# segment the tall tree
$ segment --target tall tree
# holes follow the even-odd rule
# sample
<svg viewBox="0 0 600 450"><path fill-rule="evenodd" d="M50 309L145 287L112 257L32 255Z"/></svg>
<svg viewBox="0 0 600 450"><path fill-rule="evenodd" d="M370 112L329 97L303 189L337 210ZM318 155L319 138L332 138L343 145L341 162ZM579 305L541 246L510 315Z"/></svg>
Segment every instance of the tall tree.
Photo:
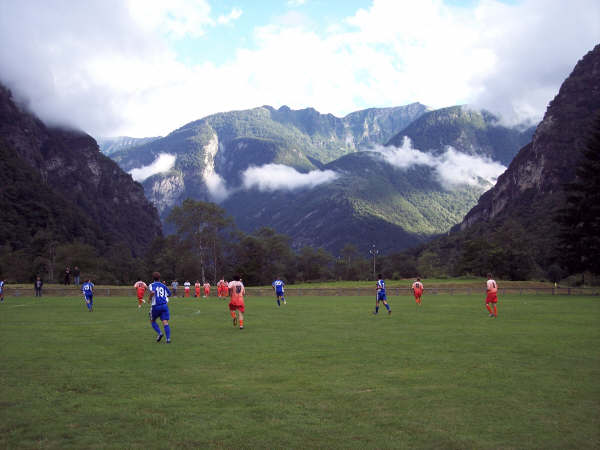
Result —
<svg viewBox="0 0 600 450"><path fill-rule="evenodd" d="M192 200L187 198L180 207L174 207L166 220L175 225L179 239L186 242L194 253L199 258L203 281L207 275L206 271L212 269L210 274L214 283L218 279L219 267L223 249L222 238L227 228L232 225L231 219L227 217L224 209L213 203Z"/></svg>
<svg viewBox="0 0 600 450"><path fill-rule="evenodd" d="M561 232L559 237L562 254L561 261L571 274L588 271L600 275L600 113L596 119L586 146L582 151L580 160L576 168L576 178L572 183L565 185L566 205L558 217L558 221L561 225Z"/></svg>

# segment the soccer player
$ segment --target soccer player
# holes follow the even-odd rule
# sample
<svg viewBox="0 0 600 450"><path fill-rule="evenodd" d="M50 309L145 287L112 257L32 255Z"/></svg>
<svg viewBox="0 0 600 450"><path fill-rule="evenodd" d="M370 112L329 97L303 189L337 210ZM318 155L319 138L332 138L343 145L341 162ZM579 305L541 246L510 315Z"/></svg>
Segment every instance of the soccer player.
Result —
<svg viewBox="0 0 600 450"><path fill-rule="evenodd" d="M200 297L201 284L200 283L198 279L195 283L195 297Z"/></svg>
<svg viewBox="0 0 600 450"><path fill-rule="evenodd" d="M376 286L376 305L375 310L373 314L378 314L380 301L382 301L387 310L389 315L391 315L391 310L389 305L387 301L385 282L383 279L381 274L378 274L378 280Z"/></svg>
<svg viewBox="0 0 600 450"><path fill-rule="evenodd" d="M244 329L244 313L245 309L244 300L245 289L243 284L239 275L235 275L230 283L229 281L228 288L230 299L229 307L231 316L233 320L233 325L234 327L239 323L239 328L240 330ZM237 311L237 317L235 316Z"/></svg>
<svg viewBox="0 0 600 450"><path fill-rule="evenodd" d="M420 278L417 278L415 282L412 284L412 288L415 299L415 302L419 305L421 305L421 297L424 290L424 287L420 280Z"/></svg>
<svg viewBox="0 0 600 450"><path fill-rule="evenodd" d="M222 279L217 282L217 290L218 298L220 298L224 296L225 295L225 291L224 286L225 288L225 283L224 279Z"/></svg>
<svg viewBox="0 0 600 450"><path fill-rule="evenodd" d="M160 272L153 272L153 283L150 284L149 289L149 301L151 305L151 309L149 315L152 328L156 331L157 335L156 342L160 342L163 337L159 326L156 322L156 319L160 318L163 324L164 331L164 335L166 335L166 342L170 344L171 340L170 327L168 322L170 318L170 314L168 306L169 297L171 293L167 286L160 282Z"/></svg>
<svg viewBox="0 0 600 450"><path fill-rule="evenodd" d="M284 289L285 283L279 278L272 283L272 286L275 292L277 301L278 307L280 307L282 301L284 303L282 304L287 304L284 295Z"/></svg>
<svg viewBox="0 0 600 450"><path fill-rule="evenodd" d="M3 302L4 300L4 290L5 282L2 280L0 280L0 302Z"/></svg>
<svg viewBox="0 0 600 450"><path fill-rule="evenodd" d="M93 291L94 285L89 278L88 280L82 284L82 290L86 304L87 308L88 308L89 312L93 312Z"/></svg>
<svg viewBox="0 0 600 450"><path fill-rule="evenodd" d="M191 284L190 282L186 280L184 283L184 289L185 293L184 295L185 297L189 297L190 295L190 290Z"/></svg>
<svg viewBox="0 0 600 450"><path fill-rule="evenodd" d="M224 279L223 284L224 282L222 290L223 292L223 297L229 297L229 289L228 285L229 283L225 280Z"/></svg>
<svg viewBox="0 0 600 450"><path fill-rule="evenodd" d="M487 281L486 307L489 313L489 317L497 318L497 293L498 289L497 284L492 278L492 274L488 272L487 276L488 280ZM493 305L493 310L490 305L491 304Z"/></svg>
<svg viewBox="0 0 600 450"><path fill-rule="evenodd" d="M144 282L140 280L133 285L136 290L138 302L138 309L140 309L142 305L142 303L145 303L144 297L145 291L146 291L148 287L145 282Z"/></svg>
<svg viewBox="0 0 600 450"><path fill-rule="evenodd" d="M204 290L204 297L207 298L210 294L210 284L207 282L205 282L203 286Z"/></svg>

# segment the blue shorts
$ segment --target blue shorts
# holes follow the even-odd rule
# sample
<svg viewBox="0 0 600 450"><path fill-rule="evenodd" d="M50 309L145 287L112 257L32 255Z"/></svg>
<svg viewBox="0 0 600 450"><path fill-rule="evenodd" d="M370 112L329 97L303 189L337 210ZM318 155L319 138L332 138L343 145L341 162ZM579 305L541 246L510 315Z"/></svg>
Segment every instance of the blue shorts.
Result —
<svg viewBox="0 0 600 450"><path fill-rule="evenodd" d="M169 320L170 318L170 314L169 309L167 304L162 304L164 305L158 305L152 306L151 310L149 314L150 318L151 321L155 321L158 317L162 320Z"/></svg>
<svg viewBox="0 0 600 450"><path fill-rule="evenodd" d="M284 292L282 289L281 291L277 290L276 291L276 296L279 297L284 296Z"/></svg>
<svg viewBox="0 0 600 450"><path fill-rule="evenodd" d="M86 295L84 296L86 301L87 302L93 302L93 295Z"/></svg>
<svg viewBox="0 0 600 450"><path fill-rule="evenodd" d="M380 301L384 300L387 301L387 297L385 292L380 291L380 292L377 293L377 300Z"/></svg>

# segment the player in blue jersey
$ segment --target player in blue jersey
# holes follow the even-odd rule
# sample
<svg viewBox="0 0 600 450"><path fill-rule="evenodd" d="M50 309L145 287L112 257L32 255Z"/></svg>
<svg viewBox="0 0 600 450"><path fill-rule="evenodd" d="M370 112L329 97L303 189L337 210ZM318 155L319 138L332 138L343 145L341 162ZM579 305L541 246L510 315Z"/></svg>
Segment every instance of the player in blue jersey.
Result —
<svg viewBox="0 0 600 450"><path fill-rule="evenodd" d="M159 326L156 322L156 319L160 318L163 324L164 331L164 335L166 335L166 342L171 343L170 327L168 322L170 318L170 314L168 306L169 297L171 293L167 286L160 282L160 272L153 272L153 282L148 286L149 294L149 304L152 306L149 314L152 328L156 331L157 335L156 342L160 342L163 336Z"/></svg>
<svg viewBox="0 0 600 450"><path fill-rule="evenodd" d="M5 284L3 280L0 280L0 302L3 302L4 300L4 286Z"/></svg>
<svg viewBox="0 0 600 450"><path fill-rule="evenodd" d="M87 281L82 284L82 290L86 304L87 307L90 313L93 311L93 291L94 285L89 278Z"/></svg>
<svg viewBox="0 0 600 450"><path fill-rule="evenodd" d="M285 283L279 278L273 282L272 285L276 295L278 307L280 307L282 301L284 303L282 304L287 304L284 295L284 289Z"/></svg>
<svg viewBox="0 0 600 450"><path fill-rule="evenodd" d="M389 314L391 315L391 310L389 305L387 301L385 282L383 279L381 274L378 274L378 279L376 287L376 305L375 310L373 314L378 314L380 301L382 301L384 305L387 309Z"/></svg>

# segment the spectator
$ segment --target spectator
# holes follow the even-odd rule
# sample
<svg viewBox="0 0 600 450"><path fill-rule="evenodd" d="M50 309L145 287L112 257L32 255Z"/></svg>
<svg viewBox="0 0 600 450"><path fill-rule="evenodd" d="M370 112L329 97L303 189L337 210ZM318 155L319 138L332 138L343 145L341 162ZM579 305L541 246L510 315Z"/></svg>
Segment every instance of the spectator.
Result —
<svg viewBox="0 0 600 450"><path fill-rule="evenodd" d="M172 297L176 297L177 292L178 284L177 280L173 280L171 284L172 290Z"/></svg>
<svg viewBox="0 0 600 450"><path fill-rule="evenodd" d="M73 276L74 284L77 285L78 288L80 284L80 269L77 267L79 266L75 266L73 270Z"/></svg>
<svg viewBox="0 0 600 450"><path fill-rule="evenodd" d="M69 267L67 266L64 273L64 285L70 285L71 279L71 272Z"/></svg>
<svg viewBox="0 0 600 450"><path fill-rule="evenodd" d="M42 290L43 282L40 277L41 276L37 276L35 281L34 284L35 293L35 297L42 297Z"/></svg>

